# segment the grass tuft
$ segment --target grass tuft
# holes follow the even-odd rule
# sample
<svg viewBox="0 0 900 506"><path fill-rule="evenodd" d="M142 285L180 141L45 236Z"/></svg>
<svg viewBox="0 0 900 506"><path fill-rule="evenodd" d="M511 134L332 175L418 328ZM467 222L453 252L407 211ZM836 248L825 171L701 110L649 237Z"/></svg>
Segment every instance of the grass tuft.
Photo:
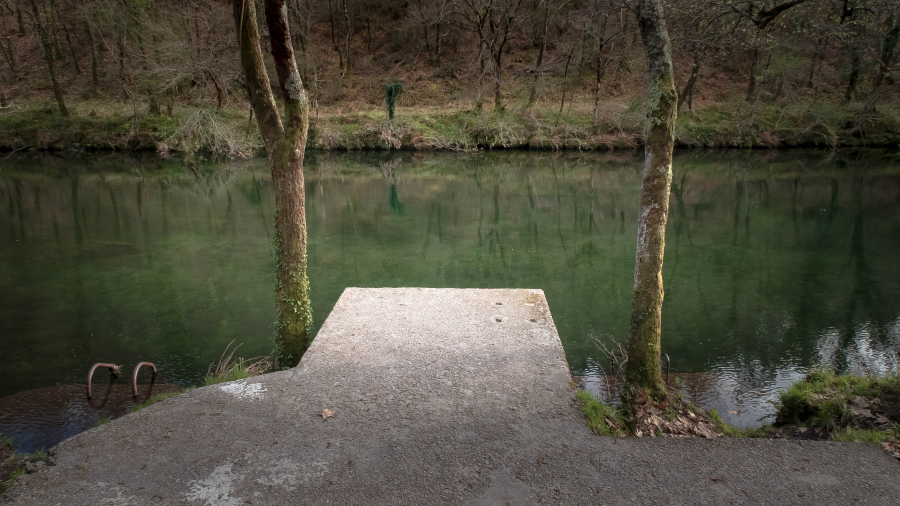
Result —
<svg viewBox="0 0 900 506"><path fill-rule="evenodd" d="M4 493L14 486L18 478L27 473L24 467L16 469L9 474L7 479L0 483L0 494Z"/></svg>
<svg viewBox="0 0 900 506"><path fill-rule="evenodd" d="M588 425L596 434L606 436L622 436L626 434L626 429L627 423L625 415L618 409L614 407L603 403L597 399L590 393L584 390L576 390L576 396L581 403L583 412L588 420Z"/></svg>
<svg viewBox="0 0 900 506"><path fill-rule="evenodd" d="M271 357L267 356L250 359L239 358L235 359L234 354L239 345L229 352L230 347L234 341L232 341L226 348L221 357L214 372L208 375L204 379L204 385L206 386L243 379L265 373L271 368Z"/></svg>
<svg viewBox="0 0 900 506"><path fill-rule="evenodd" d="M802 380L795 383L780 393L776 408L776 425L798 425L820 427L828 431L833 441L864 441L878 443L897 441L900 436L900 425L895 423L891 430L874 430L872 419L876 410L895 420L900 414L900 373L896 372L882 376L845 374L839 375L828 369L814 369ZM861 409L860 401L869 409Z"/></svg>

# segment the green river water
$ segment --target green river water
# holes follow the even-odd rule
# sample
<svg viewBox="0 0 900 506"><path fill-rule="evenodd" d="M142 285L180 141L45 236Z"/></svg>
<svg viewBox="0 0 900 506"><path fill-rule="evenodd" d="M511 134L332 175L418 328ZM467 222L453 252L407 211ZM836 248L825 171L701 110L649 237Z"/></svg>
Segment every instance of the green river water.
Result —
<svg viewBox="0 0 900 506"><path fill-rule="evenodd" d="M0 165L0 397L66 385L83 385L88 368L97 361L121 364L127 375L139 360L155 362L163 384L196 385L230 342L240 343L239 356L265 355L272 349L274 268L273 244L274 202L266 160L205 163L190 171L179 161L150 156L26 154L7 157ZM818 363L844 371L878 372L896 367L900 344L900 159L893 151L689 151L676 153L664 268L663 350L671 357L673 371L688 373L701 403L730 412L732 422L748 426L772 410L768 404L777 390ZM489 152L472 154L358 153L308 155L306 182L310 278L317 329L345 287L516 287L544 289L573 373L585 387L602 393L609 361L591 339L609 343L626 338L629 321L642 160L640 154ZM78 411L77 401L68 400L36 406L31 413ZM0 401L0 426L17 416ZM20 423L4 430L28 435Z"/></svg>

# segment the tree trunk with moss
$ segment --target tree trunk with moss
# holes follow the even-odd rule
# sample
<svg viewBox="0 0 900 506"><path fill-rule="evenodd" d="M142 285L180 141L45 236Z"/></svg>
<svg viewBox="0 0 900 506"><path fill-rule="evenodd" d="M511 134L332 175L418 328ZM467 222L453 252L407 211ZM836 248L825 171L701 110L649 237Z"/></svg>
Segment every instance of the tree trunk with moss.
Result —
<svg viewBox="0 0 900 506"><path fill-rule="evenodd" d="M264 5L272 52L284 104L283 117L277 108L262 58L254 2L250 0L233 0L233 10L241 56L241 64L255 115L266 146L272 178L276 204L276 343L275 366L281 368L295 366L310 344L312 321L307 272L307 237L305 213L305 196L303 170L304 152L307 139L309 112L309 100L298 71L288 26L286 0L265 0Z"/></svg>
<svg viewBox="0 0 900 506"><path fill-rule="evenodd" d="M646 57L649 82L649 94L645 132L645 154L636 255L633 301L625 379L625 386L622 390L623 401L628 404L643 392L656 401L665 400L666 392L662 378L660 362L661 316L663 297L662 269L666 226L672 177L672 157L678 96L675 88L670 42L665 23L661 0L641 0L637 10L637 17Z"/></svg>

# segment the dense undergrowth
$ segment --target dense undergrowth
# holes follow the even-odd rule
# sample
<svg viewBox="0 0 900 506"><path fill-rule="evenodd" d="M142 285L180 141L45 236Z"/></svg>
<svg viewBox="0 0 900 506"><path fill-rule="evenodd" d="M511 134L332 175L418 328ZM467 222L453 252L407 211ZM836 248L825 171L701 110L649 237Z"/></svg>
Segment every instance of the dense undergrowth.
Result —
<svg viewBox="0 0 900 506"><path fill-rule="evenodd" d="M595 125L589 108L577 108L561 113L548 106L499 112L437 107L399 107L394 121L389 121L384 110L328 111L312 120L307 148L323 150L403 149L460 151L502 148L612 150L638 148L642 143L644 120L643 101L605 103ZM262 153L264 147L254 121L250 121L247 110L231 108L216 109L176 108L172 115L136 114L128 105L90 101L72 104L72 116L61 117L51 102L32 103L17 111L0 115L0 150L155 150L164 155L205 153L244 158ZM743 102L716 103L693 111L683 110L677 119L676 144L683 147L773 148L804 146L836 147L849 146L883 146L900 144L900 108L890 105L871 107L864 103L832 103L823 101L810 104L765 103L754 108Z"/></svg>

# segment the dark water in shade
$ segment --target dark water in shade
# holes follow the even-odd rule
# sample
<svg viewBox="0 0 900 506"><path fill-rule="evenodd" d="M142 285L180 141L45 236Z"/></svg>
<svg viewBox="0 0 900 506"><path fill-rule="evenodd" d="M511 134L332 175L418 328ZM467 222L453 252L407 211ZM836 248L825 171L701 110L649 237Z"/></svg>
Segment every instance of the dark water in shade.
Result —
<svg viewBox="0 0 900 506"><path fill-rule="evenodd" d="M0 161L0 397L51 386L79 384L93 362L114 362L129 371L138 361L154 361L166 383L196 385L232 339L242 344L238 354L249 358L270 352L274 325L273 195L265 160L207 164L198 176L175 161L117 155L70 157L24 155ZM900 342L900 158L893 152L873 151L835 152L686 151L676 155L664 271L663 351L671 355L674 372L701 373L711 406L741 412L726 419L749 425L771 410L765 401L816 363L841 370L882 371L897 367ZM598 393L609 362L591 338L607 343L626 337L629 319L642 158L631 154L492 152L473 155L425 154L309 154L306 176L310 274L315 322L320 325L346 286L523 287L544 289L574 375Z"/></svg>
<svg viewBox="0 0 900 506"><path fill-rule="evenodd" d="M94 427L101 419L112 419L131 412L135 404L144 402L153 395L181 390L177 386L164 384L140 385L137 398L132 397L131 385L124 382L113 384L107 382L93 381L92 399L87 400L84 385L62 385L29 390L0 398L0 432L14 437L16 446L20 451L31 452L38 449L49 448L70 437Z"/></svg>

